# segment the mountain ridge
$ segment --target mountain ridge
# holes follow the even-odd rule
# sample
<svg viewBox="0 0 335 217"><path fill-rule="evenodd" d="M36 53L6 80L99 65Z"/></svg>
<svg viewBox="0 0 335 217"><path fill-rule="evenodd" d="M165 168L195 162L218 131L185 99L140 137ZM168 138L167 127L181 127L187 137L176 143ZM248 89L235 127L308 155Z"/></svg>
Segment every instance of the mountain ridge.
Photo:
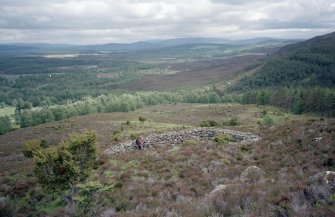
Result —
<svg viewBox="0 0 335 217"><path fill-rule="evenodd" d="M171 47L194 44L214 44L235 46L252 45L261 43L274 42L284 42L286 43L295 42L298 40L290 39L279 39L273 38L264 37L260 38L253 38L249 39L235 40L216 38L180 38L161 40L154 40L140 41L129 43L110 43L102 44L82 45L60 44L34 43L22 43L4 44L0 44L0 52L21 51L59 51L63 50L84 51L97 51L101 50L114 51L140 50L155 49Z"/></svg>
<svg viewBox="0 0 335 217"><path fill-rule="evenodd" d="M335 30L334 32L327 34L319 36L317 36L307 40L293 44L286 45L280 49L277 53L280 54L286 54L297 51L301 49L313 48L315 49L316 48L320 51L325 51L329 50L335 52Z"/></svg>

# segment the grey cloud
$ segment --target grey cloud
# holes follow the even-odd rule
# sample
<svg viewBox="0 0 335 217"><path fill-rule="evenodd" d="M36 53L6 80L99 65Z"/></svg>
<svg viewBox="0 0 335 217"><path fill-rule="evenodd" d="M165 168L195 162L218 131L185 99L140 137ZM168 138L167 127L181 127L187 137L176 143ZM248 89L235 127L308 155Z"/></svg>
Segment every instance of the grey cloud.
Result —
<svg viewBox="0 0 335 217"><path fill-rule="evenodd" d="M238 5L250 3L252 2L249 0L212 0L210 1L214 3L229 4Z"/></svg>
<svg viewBox="0 0 335 217"><path fill-rule="evenodd" d="M257 0L253 1L241 0L188 0L183 1L177 0L50 0L0 0L0 43L23 41L24 42L38 41L60 43L101 43L179 37L195 36L200 37L229 37L242 38L262 36L289 37L306 37L335 30L335 0L284 0L280 1L268 0Z"/></svg>

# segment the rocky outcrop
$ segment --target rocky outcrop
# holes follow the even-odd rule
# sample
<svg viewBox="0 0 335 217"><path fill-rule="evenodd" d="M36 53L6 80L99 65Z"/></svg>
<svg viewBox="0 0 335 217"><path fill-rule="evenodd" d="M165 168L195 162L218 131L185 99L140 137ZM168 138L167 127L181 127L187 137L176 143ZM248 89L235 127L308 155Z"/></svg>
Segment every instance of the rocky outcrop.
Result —
<svg viewBox="0 0 335 217"><path fill-rule="evenodd" d="M303 213L307 213L314 208L311 208L317 204L320 206L329 207L333 205L333 196L335 192L335 171L324 171L309 177L309 182L307 186L298 191L294 192L290 195L289 199L291 203L293 212L298 214Z"/></svg>
<svg viewBox="0 0 335 217"><path fill-rule="evenodd" d="M241 181L244 183L250 183L248 184L259 182L263 182L265 181L265 177L266 173L260 168L256 166L249 166L246 170L241 173L240 177L240 181Z"/></svg>
<svg viewBox="0 0 335 217"><path fill-rule="evenodd" d="M312 184L322 184L329 185L335 187L335 172L331 171L325 171L318 173L310 177L309 180Z"/></svg>
<svg viewBox="0 0 335 217"><path fill-rule="evenodd" d="M261 138L256 135L249 133L242 132L225 129L215 128L195 128L197 129L189 130L177 131L160 134L154 134L147 137L145 139L144 147L147 148L157 147L167 145L175 145L183 142L190 139L195 139L200 141L213 139L216 135L222 133L231 135L236 143L248 144L251 143L256 142ZM138 148L135 141L127 141L125 142L113 147L106 150L105 151L106 154L111 155L126 152L137 150Z"/></svg>
<svg viewBox="0 0 335 217"><path fill-rule="evenodd" d="M246 184L249 184L262 183L266 181L266 177L265 179L266 174L262 169L256 166L250 166L245 169L237 179L231 180L230 180L226 178L221 178L215 181L217 183L225 183L223 184L216 184L214 190L210 192L208 196L211 197L215 196L223 192L228 188L232 186L242 186Z"/></svg>
<svg viewBox="0 0 335 217"><path fill-rule="evenodd" d="M224 191L227 187L227 185L225 185L221 184L221 185L216 186L214 190L209 193L209 197L213 197L214 196L218 193Z"/></svg>

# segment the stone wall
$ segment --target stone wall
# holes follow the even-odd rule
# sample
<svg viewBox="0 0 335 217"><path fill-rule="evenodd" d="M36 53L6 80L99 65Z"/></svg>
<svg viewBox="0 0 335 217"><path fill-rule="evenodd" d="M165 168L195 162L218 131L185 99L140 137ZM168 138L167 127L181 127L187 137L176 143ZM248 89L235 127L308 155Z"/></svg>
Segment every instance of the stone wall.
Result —
<svg viewBox="0 0 335 217"><path fill-rule="evenodd" d="M171 132L160 134L155 134L145 137L144 149L166 145L175 145L183 142L190 139L195 139L201 141L207 140L211 140L218 134L222 133L231 135L235 139L236 143L242 144L246 144L256 142L261 138L256 135L251 134L243 132L217 128L195 128L197 129L178 131ZM131 151L137 150L138 148L135 141L127 141L123 143L105 150L105 153L109 155Z"/></svg>

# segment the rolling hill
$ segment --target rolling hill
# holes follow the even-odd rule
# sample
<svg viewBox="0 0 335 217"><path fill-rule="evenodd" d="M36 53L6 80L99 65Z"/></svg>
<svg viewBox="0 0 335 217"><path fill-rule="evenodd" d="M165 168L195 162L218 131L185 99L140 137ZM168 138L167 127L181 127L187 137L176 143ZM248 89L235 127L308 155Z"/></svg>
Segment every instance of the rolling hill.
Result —
<svg viewBox="0 0 335 217"><path fill-rule="evenodd" d="M159 40L155 40L141 41L130 43L110 43L104 44L82 45L60 44L27 43L5 44L0 44L0 52L40 52L71 51L120 51L139 50L158 49L162 48L175 47L187 45L208 44L224 45L233 46L242 46L259 44L264 43L269 43L286 44L293 43L300 40L283 39L267 38L258 38L238 40L231 40L219 38L177 38L175 39Z"/></svg>
<svg viewBox="0 0 335 217"><path fill-rule="evenodd" d="M311 49L317 51L322 51L326 53L335 53L335 32L333 32L328 34L320 36L317 36L311 39L293 44L287 45L281 48L277 53L279 54L286 55L292 52L295 52L299 50L306 49Z"/></svg>

